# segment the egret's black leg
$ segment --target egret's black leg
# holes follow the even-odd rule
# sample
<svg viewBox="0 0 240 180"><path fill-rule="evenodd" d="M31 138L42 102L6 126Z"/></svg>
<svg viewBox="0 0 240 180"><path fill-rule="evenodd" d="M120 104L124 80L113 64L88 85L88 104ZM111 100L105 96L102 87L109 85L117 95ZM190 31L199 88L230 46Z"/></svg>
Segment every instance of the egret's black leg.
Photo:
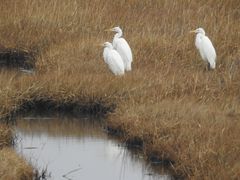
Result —
<svg viewBox="0 0 240 180"><path fill-rule="evenodd" d="M210 63L208 63L208 67L207 65L208 70L211 70Z"/></svg>

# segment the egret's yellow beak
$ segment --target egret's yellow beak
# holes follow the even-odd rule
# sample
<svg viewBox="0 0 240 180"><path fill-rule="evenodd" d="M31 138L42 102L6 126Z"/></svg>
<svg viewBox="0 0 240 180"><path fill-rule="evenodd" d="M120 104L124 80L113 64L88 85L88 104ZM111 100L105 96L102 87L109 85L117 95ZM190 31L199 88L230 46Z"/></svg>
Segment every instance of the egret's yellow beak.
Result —
<svg viewBox="0 0 240 180"><path fill-rule="evenodd" d="M191 30L190 33L196 33L196 30Z"/></svg>

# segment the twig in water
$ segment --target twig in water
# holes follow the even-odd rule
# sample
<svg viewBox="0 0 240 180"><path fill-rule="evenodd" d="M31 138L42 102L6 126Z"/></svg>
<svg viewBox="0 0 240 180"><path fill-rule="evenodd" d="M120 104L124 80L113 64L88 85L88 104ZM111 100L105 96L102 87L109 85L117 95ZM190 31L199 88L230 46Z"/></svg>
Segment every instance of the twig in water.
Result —
<svg viewBox="0 0 240 180"><path fill-rule="evenodd" d="M61 176L69 180L70 180L72 179L67 177L67 176L72 173L78 171L82 169L83 168L79 168L72 170L67 173Z"/></svg>

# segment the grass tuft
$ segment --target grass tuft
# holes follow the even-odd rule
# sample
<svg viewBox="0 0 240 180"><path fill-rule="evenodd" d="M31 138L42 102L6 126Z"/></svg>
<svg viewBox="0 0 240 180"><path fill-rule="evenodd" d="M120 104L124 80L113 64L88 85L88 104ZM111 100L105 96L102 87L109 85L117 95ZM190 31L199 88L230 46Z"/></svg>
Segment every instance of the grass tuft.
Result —
<svg viewBox="0 0 240 180"><path fill-rule="evenodd" d="M8 148L4 148L0 150L0 178L2 179L21 180L29 180L33 179L33 174L32 167L27 164L22 158L17 155L16 154L13 149Z"/></svg>

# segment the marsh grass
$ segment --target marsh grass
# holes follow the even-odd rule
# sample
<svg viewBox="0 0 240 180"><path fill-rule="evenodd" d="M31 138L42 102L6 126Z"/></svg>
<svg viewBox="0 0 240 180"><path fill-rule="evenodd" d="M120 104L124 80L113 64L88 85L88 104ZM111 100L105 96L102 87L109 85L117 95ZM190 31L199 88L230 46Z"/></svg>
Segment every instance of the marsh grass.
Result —
<svg viewBox="0 0 240 180"><path fill-rule="evenodd" d="M120 130L124 133L123 140L128 141L136 139L142 142L143 150L148 158L155 157L164 160L171 160L173 168L177 174L185 177L199 179L232 179L240 176L240 142L239 138L240 118L239 88L240 84L240 50L239 46L240 38L240 3L235 0L205 0L201 1L189 0L157 0L143 1L135 0L117 1L103 0L89 1L75 0L65 1L55 0L41 1L37 0L13 1L1 1L0 10L0 42L3 47L13 49L25 49L30 52L37 52L35 56L36 64L35 74L31 76L22 74L13 70L0 70L0 116L4 117L17 110L26 102L41 101L50 101L61 104L77 103L90 108L96 102L107 108L113 104L117 107L108 117L108 128ZM105 41L111 41L113 34L108 34L102 30L117 25L123 27L124 35L132 48L134 57L133 71L122 77L114 77L107 68L102 59L102 49L96 45ZM207 71L204 64L194 46L194 37L187 32L192 29L202 26L215 45L217 52L217 68L213 71Z"/></svg>
<svg viewBox="0 0 240 180"><path fill-rule="evenodd" d="M1 159L0 168L0 179L4 179L19 180L19 179L30 180L32 179L33 175L32 167L25 162L22 158L18 156L14 150L10 148L4 148L0 150L0 161Z"/></svg>
<svg viewBox="0 0 240 180"><path fill-rule="evenodd" d="M0 149L1 149L6 146L10 146L12 143L13 142L12 133L11 129L7 126L3 124L0 123Z"/></svg>

